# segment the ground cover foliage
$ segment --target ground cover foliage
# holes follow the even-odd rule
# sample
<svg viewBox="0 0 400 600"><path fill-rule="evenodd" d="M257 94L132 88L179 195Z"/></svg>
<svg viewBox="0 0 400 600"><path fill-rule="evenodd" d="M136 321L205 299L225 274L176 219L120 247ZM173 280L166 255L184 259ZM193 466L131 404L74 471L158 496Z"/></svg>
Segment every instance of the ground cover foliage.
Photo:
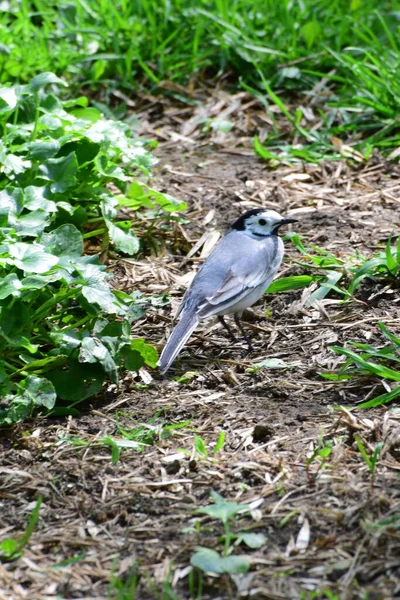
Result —
<svg viewBox="0 0 400 600"><path fill-rule="evenodd" d="M197 2L23 2L2 3L0 63L0 121L4 135L0 147L0 345L1 443L0 598L62 599L83 597L115 600L271 598L384 600L400 594L399 560L400 326L398 313L400 257L398 198L399 11L396 3L371 1ZM244 357L242 341L232 344L216 323L206 323L193 337L168 378L161 379L154 368L166 328L193 271L240 212L255 206L266 206L300 217L296 230L285 237L288 257L264 304L245 323L255 337L256 353Z"/></svg>
<svg viewBox="0 0 400 600"><path fill-rule="evenodd" d="M60 101L57 86L63 83L52 72L35 76L28 85L3 88L0 92L2 101L1 124L4 134L1 144L3 170L0 185L1 222L0 271L1 278L0 305L0 341L2 356L0 387L1 399L0 424L9 424L26 419L38 407L53 410L57 399L69 402L69 408L100 391L105 380L118 384L118 367L137 371L144 363L155 367L158 353L142 339L130 340L130 323L144 314L146 305L158 299L147 300L112 289L107 281L106 269L96 254L84 254L84 240L100 239L103 257L110 246L118 252L133 255L139 251L140 242L132 227L132 221L118 218L118 209L129 206L167 212L179 210L184 205L132 179L132 171L148 173L153 160L144 143L131 137L129 127L121 123L104 119L96 109L87 107L86 97ZM110 183L116 187L114 192L109 189ZM45 91L51 83L53 91Z"/></svg>

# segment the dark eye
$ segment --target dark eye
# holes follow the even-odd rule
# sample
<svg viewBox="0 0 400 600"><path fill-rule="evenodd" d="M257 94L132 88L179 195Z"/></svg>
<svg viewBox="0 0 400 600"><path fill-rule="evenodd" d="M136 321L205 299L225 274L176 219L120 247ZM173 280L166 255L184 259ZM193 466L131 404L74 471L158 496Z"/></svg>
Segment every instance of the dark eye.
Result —
<svg viewBox="0 0 400 600"><path fill-rule="evenodd" d="M258 223L260 224L258 225L265 226L267 223L268 222L264 219L259 219Z"/></svg>

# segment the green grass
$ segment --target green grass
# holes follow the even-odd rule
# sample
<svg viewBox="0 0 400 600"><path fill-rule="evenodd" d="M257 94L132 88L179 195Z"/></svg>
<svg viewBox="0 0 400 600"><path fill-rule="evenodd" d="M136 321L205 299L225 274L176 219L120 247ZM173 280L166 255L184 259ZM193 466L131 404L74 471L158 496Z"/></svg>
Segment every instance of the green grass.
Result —
<svg viewBox="0 0 400 600"><path fill-rule="evenodd" d="M400 105L400 67L398 34L400 23L395 2L376 0L306 0L301 2L266 0L195 0L191 2L183 0L120 0L114 3L103 0L79 0L52 2L23 0L19 3L13 2L0 15L2 38L0 57L0 79L3 83L28 80L39 72L52 71L66 78L75 87L101 91L107 105L114 104L113 90L159 90L164 80L186 83L192 77L230 73L233 85L244 86L264 98L267 103L278 104L296 131L300 126L307 142L317 144L319 158L321 144L328 150L330 136L345 137L358 145L368 157L374 146L393 147L399 142L397 116ZM322 134L304 129L287 107L295 97L308 102L316 84L325 76L328 81L314 107L326 124ZM266 141L269 147L282 141L279 129Z"/></svg>

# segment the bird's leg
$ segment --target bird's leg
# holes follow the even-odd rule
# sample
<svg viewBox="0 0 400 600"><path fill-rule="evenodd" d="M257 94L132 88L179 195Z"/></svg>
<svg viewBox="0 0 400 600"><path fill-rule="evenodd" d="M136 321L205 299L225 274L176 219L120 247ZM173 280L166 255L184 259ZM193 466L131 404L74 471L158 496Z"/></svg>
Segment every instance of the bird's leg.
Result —
<svg viewBox="0 0 400 600"><path fill-rule="evenodd" d="M234 319L237 326L246 341L248 345L248 351L250 352L254 351L254 349L252 345L250 336L247 333L243 327L240 321L239 317L237 313L234 314Z"/></svg>
<svg viewBox="0 0 400 600"><path fill-rule="evenodd" d="M233 341L236 341L237 338L236 338L231 329L225 321L223 317L224 316L218 316L218 319L219 321L224 327Z"/></svg>

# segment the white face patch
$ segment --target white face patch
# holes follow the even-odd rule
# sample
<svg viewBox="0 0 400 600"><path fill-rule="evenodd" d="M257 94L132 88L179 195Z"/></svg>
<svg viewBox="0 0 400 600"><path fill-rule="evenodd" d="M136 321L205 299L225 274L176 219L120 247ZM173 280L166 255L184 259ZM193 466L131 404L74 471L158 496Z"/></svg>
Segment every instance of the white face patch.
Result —
<svg viewBox="0 0 400 600"><path fill-rule="evenodd" d="M267 210L255 215L253 215L247 218L245 222L245 231L252 234L256 237L264 237L272 234L274 230L281 222L283 218L280 214L275 211L271 210Z"/></svg>

